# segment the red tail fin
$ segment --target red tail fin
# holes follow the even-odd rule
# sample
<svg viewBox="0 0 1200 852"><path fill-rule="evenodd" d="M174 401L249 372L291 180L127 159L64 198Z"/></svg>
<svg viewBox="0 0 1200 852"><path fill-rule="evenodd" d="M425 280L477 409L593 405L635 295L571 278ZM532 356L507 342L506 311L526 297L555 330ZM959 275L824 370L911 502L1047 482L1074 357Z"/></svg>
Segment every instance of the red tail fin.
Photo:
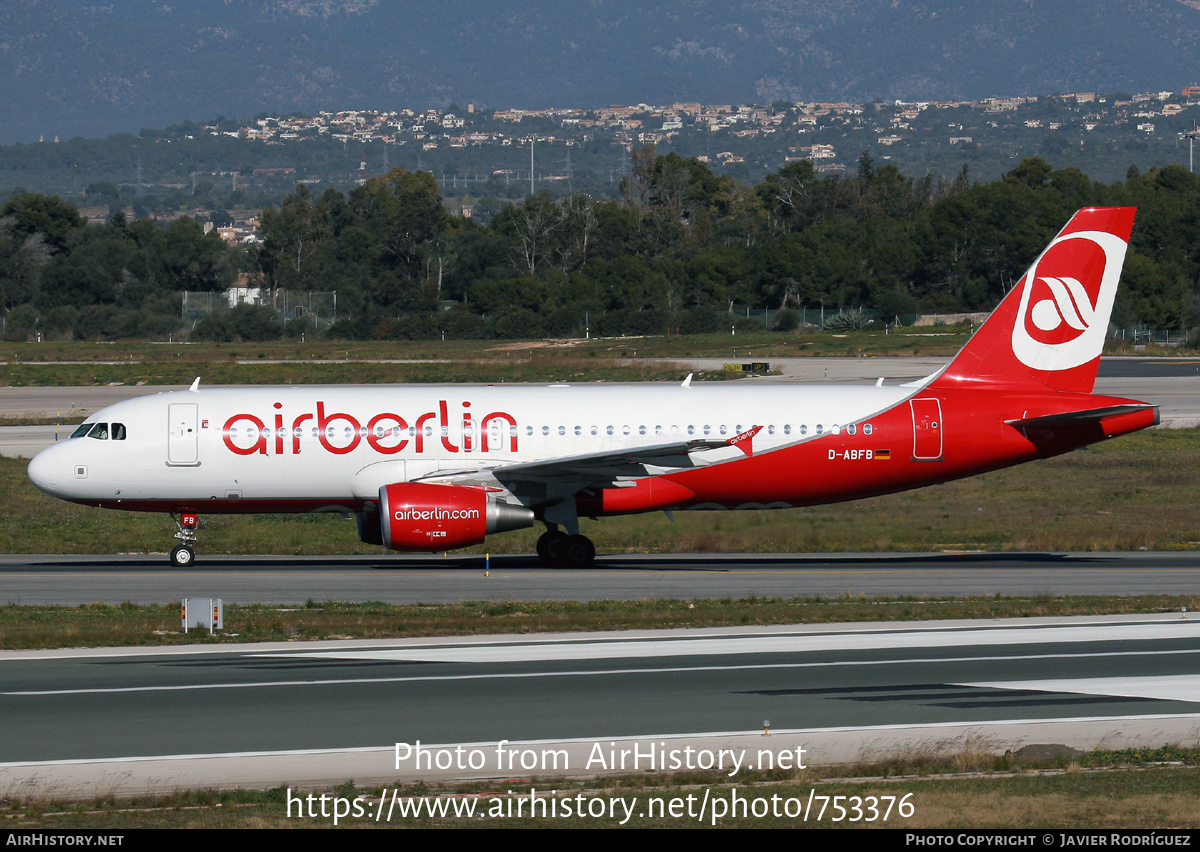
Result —
<svg viewBox="0 0 1200 852"><path fill-rule="evenodd" d="M1013 386L1037 382L1056 390L1088 393L1092 392L1136 208L1121 208L1086 208L1078 211L935 382L939 384L963 382Z"/></svg>

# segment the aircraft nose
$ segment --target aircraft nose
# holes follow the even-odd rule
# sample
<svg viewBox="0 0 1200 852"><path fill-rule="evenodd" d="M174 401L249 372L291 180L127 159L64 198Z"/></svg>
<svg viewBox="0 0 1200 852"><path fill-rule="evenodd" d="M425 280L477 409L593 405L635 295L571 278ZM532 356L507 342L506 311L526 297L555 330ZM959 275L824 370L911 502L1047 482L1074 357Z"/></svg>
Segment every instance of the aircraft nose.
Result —
<svg viewBox="0 0 1200 852"><path fill-rule="evenodd" d="M51 446L37 453L28 465L27 474L34 485L42 491L53 496L59 496L66 471L57 446Z"/></svg>

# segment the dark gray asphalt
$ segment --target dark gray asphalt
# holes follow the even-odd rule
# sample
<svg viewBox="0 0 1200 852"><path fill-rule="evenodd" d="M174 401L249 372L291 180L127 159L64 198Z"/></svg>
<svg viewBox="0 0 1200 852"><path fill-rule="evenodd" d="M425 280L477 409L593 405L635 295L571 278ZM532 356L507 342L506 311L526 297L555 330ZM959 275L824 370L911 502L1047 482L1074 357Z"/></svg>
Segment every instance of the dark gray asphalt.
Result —
<svg viewBox="0 0 1200 852"><path fill-rule="evenodd" d="M1097 378L1154 377L1200 377L1200 358L1173 358L1113 357L1102 357Z"/></svg>
<svg viewBox="0 0 1200 852"><path fill-rule="evenodd" d="M1200 721L1200 694L1194 673L1200 658L1200 622L1173 616L1147 618L853 625L538 637L505 637L365 643L312 643L301 648L249 646L228 650L162 649L105 656L84 652L0 655L0 763L140 756L366 748L404 742L445 743L587 739L736 732L753 734L767 718L779 732L876 726L983 725L1078 718L1100 719L1116 729L1123 717L1184 715Z"/></svg>

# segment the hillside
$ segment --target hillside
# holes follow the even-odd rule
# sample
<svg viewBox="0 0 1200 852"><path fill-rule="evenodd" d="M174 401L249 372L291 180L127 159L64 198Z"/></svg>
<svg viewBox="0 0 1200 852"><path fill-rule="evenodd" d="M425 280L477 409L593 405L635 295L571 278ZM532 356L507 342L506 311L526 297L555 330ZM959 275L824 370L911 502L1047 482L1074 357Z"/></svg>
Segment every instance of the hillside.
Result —
<svg viewBox="0 0 1200 852"><path fill-rule="evenodd" d="M186 3L145 0L11 0L0 7L0 74L5 80L6 120L0 143L132 131L204 116L356 108L394 108L474 103L499 108L688 101L744 103L789 100L955 99L1048 92L1176 90L1195 81L1200 9L1185 0L1063 0L1054 4L1007 0L989 3L780 0L732 3L715 0L595 0L570 5L542 0L445 0L437 4L405 0L197 0Z"/></svg>

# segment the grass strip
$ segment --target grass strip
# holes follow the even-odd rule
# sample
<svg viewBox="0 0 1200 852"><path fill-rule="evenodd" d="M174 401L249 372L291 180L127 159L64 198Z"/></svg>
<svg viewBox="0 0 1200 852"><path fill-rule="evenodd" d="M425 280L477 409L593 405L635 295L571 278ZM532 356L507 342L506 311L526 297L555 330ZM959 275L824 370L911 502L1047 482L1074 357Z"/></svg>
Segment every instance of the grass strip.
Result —
<svg viewBox="0 0 1200 852"><path fill-rule="evenodd" d="M328 789L196 790L124 799L102 793L81 798L49 791L12 790L0 795L0 815L6 828L72 829L335 827L332 817L298 818L296 800L324 795L352 802L357 798L373 812L381 796L424 797L445 807L447 814L401 817L393 811L391 820L340 819L341 827L546 828L620 827L620 817L528 817L487 817L488 812L516 813L518 801L527 807L531 788L564 801L621 799L618 816L628 804L636 815L623 827L958 828L1192 828L1200 827L1200 809L1196 808L1200 751L1166 748L1149 751L1098 752L1046 761L969 750L914 758L899 755L883 761L852 766L812 768L773 778L768 773L748 773L736 784L717 774L644 775L575 781L526 779L432 787L425 784L366 788L347 782ZM686 814L707 797L725 802L764 800L766 816L743 815L727 804L729 815L717 818L697 819ZM842 797L843 818L829 805L820 819L788 816L785 808L809 801L809 797ZM680 801L682 816L666 817L666 801ZM866 804L873 796L879 812L870 820ZM881 819L887 796L894 802L887 820ZM896 801L911 805L911 815L901 816ZM476 815L454 814L473 806ZM292 797L292 817L288 816L288 795ZM781 815L770 813L773 801Z"/></svg>
<svg viewBox="0 0 1200 852"><path fill-rule="evenodd" d="M430 361L409 364L306 361L243 363L223 361L163 363L96 364L64 363L23 363L6 366L0 384L16 387L69 387L119 385L188 385L199 375L206 385L316 385L416 383L421 384L499 384L503 383L679 381L688 370L663 362L631 362L550 353L529 358L478 360ZM709 373L697 372L697 380L723 380L731 377L720 371Z"/></svg>
<svg viewBox="0 0 1200 852"><path fill-rule="evenodd" d="M832 598L769 598L571 602L561 601L470 602L449 604L414 604L313 602L301 607L229 604L224 608L226 631L214 635L200 629L182 633L179 606L86 604L79 606L0 605L0 648L7 650L77 647L107 647L409 637L801 624L864 623L950 619L1007 618L1180 612L1183 606L1194 612L1200 605L1200 596L1147 595L1121 598L1090 596L1045 597L898 598L892 599L858 596Z"/></svg>

